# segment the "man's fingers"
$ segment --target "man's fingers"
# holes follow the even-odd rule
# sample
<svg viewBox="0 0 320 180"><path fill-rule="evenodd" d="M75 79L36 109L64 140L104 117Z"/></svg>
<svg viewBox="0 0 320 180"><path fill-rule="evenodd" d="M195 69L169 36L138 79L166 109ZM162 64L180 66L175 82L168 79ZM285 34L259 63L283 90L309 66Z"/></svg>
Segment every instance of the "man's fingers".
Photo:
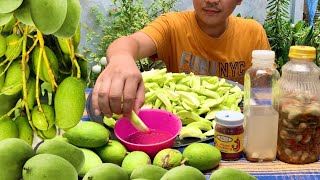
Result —
<svg viewBox="0 0 320 180"><path fill-rule="evenodd" d="M98 96L100 87L102 82L101 80L102 79L98 77L98 78L92 92L92 98L91 96L92 104L92 108L94 112L95 115L99 115L101 112L100 108L99 107L99 101L98 103L99 99Z"/></svg>
<svg viewBox="0 0 320 180"><path fill-rule="evenodd" d="M133 110L136 97L136 95L138 87L139 79L135 78L129 78L128 80L127 78L124 89L123 104L123 113L124 117L131 118L131 111Z"/></svg>
<svg viewBox="0 0 320 180"><path fill-rule="evenodd" d="M139 112L140 108L144 105L145 101L145 88L144 83L142 80L139 84L136 96L136 98L134 106L134 110L136 113L137 115Z"/></svg>
<svg viewBox="0 0 320 180"><path fill-rule="evenodd" d="M106 117L111 117L112 115L112 113L110 109L109 100L109 93L111 84L111 80L109 79L104 79L103 83L102 81L99 89L98 100L100 109L104 115L108 116Z"/></svg>
<svg viewBox="0 0 320 180"><path fill-rule="evenodd" d="M112 113L113 112L117 114L121 114L122 112L122 101L124 85L124 79L123 79L119 77L117 78L113 78L111 82L111 86L109 94L109 98L110 102L109 102Z"/></svg>

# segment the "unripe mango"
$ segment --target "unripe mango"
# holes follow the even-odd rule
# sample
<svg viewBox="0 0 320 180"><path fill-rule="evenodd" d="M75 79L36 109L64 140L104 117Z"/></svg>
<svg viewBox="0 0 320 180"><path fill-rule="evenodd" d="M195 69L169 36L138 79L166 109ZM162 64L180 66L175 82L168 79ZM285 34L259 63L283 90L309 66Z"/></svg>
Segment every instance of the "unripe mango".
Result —
<svg viewBox="0 0 320 180"><path fill-rule="evenodd" d="M33 70L36 75L37 71L39 60L41 61L39 78L44 81L48 82L52 82L51 81L46 64L42 55L39 59L40 49L40 48L38 45L33 51L32 56ZM44 48L50 65L50 67L55 78L56 80L58 77L58 70L59 66L58 64L58 60L56 56L53 51L49 48L45 46Z"/></svg>
<svg viewBox="0 0 320 180"><path fill-rule="evenodd" d="M18 116L14 121L18 129L19 139L21 139L25 141L30 145L32 145L33 141L33 134L34 134L32 129L30 125L26 116Z"/></svg>
<svg viewBox="0 0 320 180"><path fill-rule="evenodd" d="M127 174L120 166L110 163L104 163L102 164L97 166L89 170L84 177L83 180L93 180L91 179L98 180L109 180L107 179L114 180L129 180L129 178Z"/></svg>
<svg viewBox="0 0 320 180"><path fill-rule="evenodd" d="M30 77L27 83L27 101L28 107L31 111L35 105L36 99L36 80L32 77ZM40 92L40 91L41 90L37 91Z"/></svg>
<svg viewBox="0 0 320 180"><path fill-rule="evenodd" d="M5 53L6 57L12 60L13 60L20 56L20 55L22 51L22 41L21 37L15 34L12 34L6 37L7 47L7 48Z"/></svg>
<svg viewBox="0 0 320 180"><path fill-rule="evenodd" d="M166 169L154 165L148 164L146 165L142 165L133 170L132 175L131 173L130 179L139 179L139 178L151 180L158 180L162 178L163 176L167 171Z"/></svg>
<svg viewBox="0 0 320 180"><path fill-rule="evenodd" d="M110 141L106 144L102 146L97 148L96 151L97 153L104 163L112 163L121 166L123 160L127 154L127 151L125 147L119 142L115 140L108 140Z"/></svg>
<svg viewBox="0 0 320 180"><path fill-rule="evenodd" d="M54 105L56 117L56 124L58 128L65 129L63 130L69 129L75 126L79 123L84 111L85 105L85 84L83 80L75 78L76 77L68 77L62 81L57 89L54 101Z"/></svg>
<svg viewBox="0 0 320 180"><path fill-rule="evenodd" d="M183 152L183 157L187 159L185 164L196 168L200 170L200 171L204 171L215 168L220 162L221 160L221 152L215 147L209 144L203 143L194 143L189 145L188 145Z"/></svg>
<svg viewBox="0 0 320 180"><path fill-rule="evenodd" d="M59 156L50 154L40 154L35 156L34 156L27 161L23 167L23 179L26 180L37 180L35 179L44 180L42 179L49 180L59 180L57 179L66 180L78 180L77 172L76 171L72 164L63 158Z"/></svg>
<svg viewBox="0 0 320 180"><path fill-rule="evenodd" d="M23 86L22 67L21 60L15 60L10 66L7 71L4 84L1 90L2 93L6 95L12 95L16 94L22 90ZM28 80L30 72L30 70L28 64L26 64L26 69L25 73L26 75L26 79Z"/></svg>
<svg viewBox="0 0 320 180"><path fill-rule="evenodd" d="M184 166L180 166L173 168L166 173L160 180L181 180L185 179L200 180L206 180L206 178L202 172L195 168L190 166L186 166L182 165Z"/></svg>
<svg viewBox="0 0 320 180"><path fill-rule="evenodd" d="M17 180L22 178L22 169L25 162L30 158L34 156L34 152L31 146L24 141L20 139L14 138L11 138L0 141L0 180Z"/></svg>
<svg viewBox="0 0 320 180"><path fill-rule="evenodd" d="M122 163L122 168L127 172L128 176L129 174L130 176L133 171L133 170L142 165L151 164L151 160L149 156L144 152L140 151L134 151L130 153L125 157L125 158Z"/></svg>
<svg viewBox="0 0 320 180"><path fill-rule="evenodd" d="M3 87L5 78L4 67L2 66L0 66L0 92L2 87Z"/></svg>
<svg viewBox="0 0 320 180"><path fill-rule="evenodd" d="M20 96L18 95L20 94L17 94L9 96L3 94L1 95L0 96L0 102L7 102L0 105L0 117L2 117L4 115L14 107L18 100ZM1 88L0 91L1 93Z"/></svg>
<svg viewBox="0 0 320 180"><path fill-rule="evenodd" d="M109 140L109 134L110 132L102 125L98 123L94 122L84 122L80 123L76 126L66 131L63 135L63 137L66 137L70 143L75 145L79 147L91 148L95 148L100 147L106 144Z"/></svg>
<svg viewBox="0 0 320 180"><path fill-rule="evenodd" d="M79 173L83 166L85 161L85 157L83 151L77 147L73 145L63 141L54 139L49 139L51 140L45 140L37 149L36 155L37 154L52 154L57 155L65 159L71 163L77 171Z"/></svg>
<svg viewBox="0 0 320 180"><path fill-rule="evenodd" d="M210 180L226 180L224 179L231 180L240 180L238 179L245 180L257 180L257 178L252 175L248 173L247 172L232 168L222 168L213 172L210 177Z"/></svg>
<svg viewBox="0 0 320 180"><path fill-rule="evenodd" d="M18 129L15 123L11 120L12 119L7 117L7 118L0 120L0 130L1 128L0 135L0 141L4 139L13 138L18 138L19 134Z"/></svg>
<svg viewBox="0 0 320 180"><path fill-rule="evenodd" d="M7 47L6 40L0 33L0 57L1 57L5 54Z"/></svg>
<svg viewBox="0 0 320 180"><path fill-rule="evenodd" d="M39 107L37 106L33 108L31 113L32 117L31 119L32 119L33 124L36 128L40 130L45 131L49 130L54 124L55 114L54 116L54 111L53 107L46 104L41 104L42 112L39 111Z"/></svg>
<svg viewBox="0 0 320 180"><path fill-rule="evenodd" d="M67 12L66 17L61 27L54 33L53 34L58 37L65 38L70 38L74 36L76 32L78 25L80 21L80 11L81 9L79 0L67 0Z"/></svg>
<svg viewBox="0 0 320 180"><path fill-rule="evenodd" d="M55 137L56 137L57 131L57 129L55 125L53 125L50 129L46 131L38 130L37 131L38 136L43 139L51 139Z"/></svg>

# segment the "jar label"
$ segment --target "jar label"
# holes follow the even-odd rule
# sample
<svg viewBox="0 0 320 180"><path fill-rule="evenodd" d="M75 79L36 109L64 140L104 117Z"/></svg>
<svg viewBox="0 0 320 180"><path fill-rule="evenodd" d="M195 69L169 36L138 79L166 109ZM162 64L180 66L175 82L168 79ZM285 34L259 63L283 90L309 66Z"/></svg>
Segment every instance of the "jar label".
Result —
<svg viewBox="0 0 320 180"><path fill-rule="evenodd" d="M221 152L226 153L237 153L242 152L243 148L243 134L235 135L227 135L220 133L216 131L214 137L214 141L215 147L217 147Z"/></svg>

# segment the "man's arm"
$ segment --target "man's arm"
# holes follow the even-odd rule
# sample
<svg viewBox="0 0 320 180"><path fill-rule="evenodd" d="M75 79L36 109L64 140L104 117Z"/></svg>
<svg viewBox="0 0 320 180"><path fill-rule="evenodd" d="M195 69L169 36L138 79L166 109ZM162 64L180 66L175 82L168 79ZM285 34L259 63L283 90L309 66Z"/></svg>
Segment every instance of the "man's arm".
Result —
<svg viewBox="0 0 320 180"><path fill-rule="evenodd" d="M157 52L156 46L152 39L147 35L141 32L137 32L129 36L119 38L110 45L107 51L107 56L109 64L99 76L94 87L92 97L92 105L96 115L102 113L108 117L111 117L113 113L119 114L123 114L124 117L131 118L131 113L133 109L137 114L139 110L144 103L144 97L145 91L142 76L135 62L135 60L153 55Z"/></svg>
<svg viewBox="0 0 320 180"><path fill-rule="evenodd" d="M137 32L129 36L122 37L114 41L109 47L107 51L107 58L111 61L112 57L120 54L122 55L126 54L132 56L135 60L151 56L152 55L156 54L157 51L156 46L152 39L147 35L141 32Z"/></svg>

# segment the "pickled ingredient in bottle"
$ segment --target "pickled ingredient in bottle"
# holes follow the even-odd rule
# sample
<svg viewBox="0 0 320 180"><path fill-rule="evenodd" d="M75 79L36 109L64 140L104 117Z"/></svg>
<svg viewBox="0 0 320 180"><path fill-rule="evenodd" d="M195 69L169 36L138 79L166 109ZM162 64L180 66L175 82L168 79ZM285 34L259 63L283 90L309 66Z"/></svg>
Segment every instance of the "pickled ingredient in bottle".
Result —
<svg viewBox="0 0 320 180"><path fill-rule="evenodd" d="M289 55L290 61L282 67L282 76L279 81L280 89L280 107L279 130L277 156L278 159L287 163L300 164L312 163L318 160L320 151L320 83L319 79L320 73L320 68L316 66L313 62L316 56L315 53L315 48L304 46L291 46Z"/></svg>
<svg viewBox="0 0 320 180"><path fill-rule="evenodd" d="M244 150L247 160L255 162L267 161L271 161L275 160L276 156L278 129L278 122L279 118L277 97L278 95L277 81L280 76L278 71L274 67L275 54L273 51L265 50L257 50L252 52L252 67L248 69L245 75L244 102L245 128L245 144Z"/></svg>

